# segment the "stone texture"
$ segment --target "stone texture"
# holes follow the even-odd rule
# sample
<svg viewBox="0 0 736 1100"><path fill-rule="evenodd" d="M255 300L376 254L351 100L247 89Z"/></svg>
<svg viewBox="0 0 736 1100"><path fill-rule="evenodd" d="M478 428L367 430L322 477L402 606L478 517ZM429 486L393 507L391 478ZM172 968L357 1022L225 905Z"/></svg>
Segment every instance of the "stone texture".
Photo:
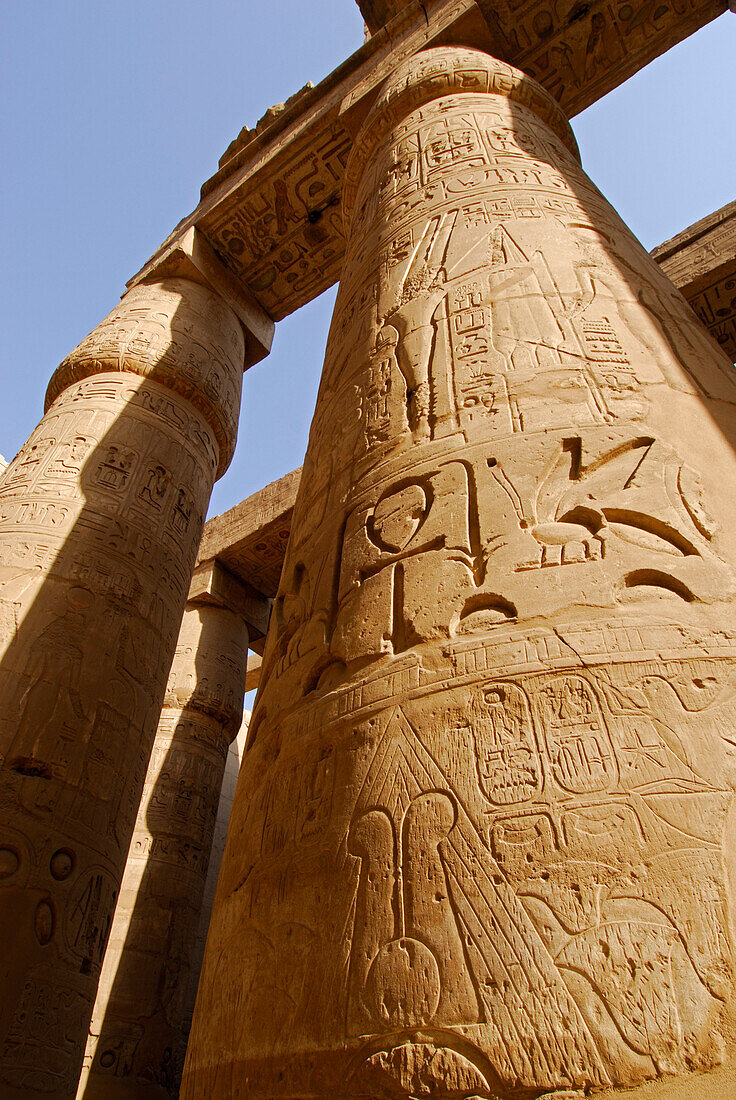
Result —
<svg viewBox="0 0 736 1100"><path fill-rule="evenodd" d="M357 0L358 6L370 33L374 34L389 22L408 5L409 0Z"/></svg>
<svg viewBox="0 0 736 1100"><path fill-rule="evenodd" d="M262 664L262 658L259 654L251 653L248 659L248 666L245 683L245 689L246 693L259 687Z"/></svg>
<svg viewBox="0 0 736 1100"><path fill-rule="evenodd" d="M177 1095L189 1021L187 991L195 960L197 937L229 744L241 724L248 635L241 617L221 607L190 604L184 614L102 970L78 1092L78 1100L150 1100Z"/></svg>
<svg viewBox="0 0 736 1100"><path fill-rule="evenodd" d="M694 224L653 250L652 254L673 283L679 288L703 323L732 361L736 361L736 202L733 202Z"/></svg>
<svg viewBox="0 0 736 1100"><path fill-rule="evenodd" d="M703 323L730 358L736 358L736 202L713 213L652 250L651 255L693 308ZM217 554L240 582L260 593L275 597L286 549L301 471L299 469L268 485L221 516L214 517L205 524L200 555ZM259 673L249 658L248 675L256 686ZM259 670L261 659L253 653Z"/></svg>
<svg viewBox="0 0 736 1100"><path fill-rule="evenodd" d="M186 997L186 1040L189 1034L211 915L234 797L241 762L243 757L247 735L250 713L246 711L239 731L229 748L220 795L201 910ZM186 1041L180 1052L180 1067L184 1062ZM248 673L255 654L248 654ZM249 691L247 674L244 688Z"/></svg>
<svg viewBox="0 0 736 1100"><path fill-rule="evenodd" d="M0 1009L0 1094L4 1100L74 1097L99 973L213 481L226 468L235 443L244 353L243 328L233 312L208 290L186 279L136 286L59 367L49 385L45 417L0 479L0 934L3 945Z"/></svg>
<svg viewBox="0 0 736 1100"><path fill-rule="evenodd" d="M259 594L271 598L276 596L291 525L292 515L302 469L297 469L260 490L224 513L209 520L205 527L198 557L202 562L214 558L231 573Z"/></svg>
<svg viewBox="0 0 736 1100"><path fill-rule="evenodd" d="M527 76L476 51L445 47L403 62L383 86L354 143L342 190L349 241L313 424L219 881L182 1089L182 1100L313 1098L581 1098L590 1088L641 1088L640 1096L695 1095L714 1066L713 1089L736 1080L728 1065L734 1031L733 919L736 650L733 610L736 544L733 368L673 286L582 172L569 126L553 99Z"/></svg>
<svg viewBox="0 0 736 1100"><path fill-rule="evenodd" d="M220 258L275 320L283 318L338 281L345 252L345 240L339 209L345 167L352 143L356 113L364 113L380 85L402 59L435 43L477 46L525 70L545 85L570 115L583 110L672 46L727 10L726 0L643 0L639 3L606 0L454 0L381 0L381 8L396 13L389 29L380 29L337 70L286 109L275 114L259 134L248 131L230 147L231 156L203 187L200 205L175 230L136 278L147 276L193 225L198 228Z"/></svg>
<svg viewBox="0 0 736 1100"><path fill-rule="evenodd" d="M193 572L189 594L189 600L201 604L210 604L227 608L239 614L248 627L249 635L258 640L256 644L262 649L271 611L272 601L256 591L249 585L240 581L216 559L198 560Z"/></svg>

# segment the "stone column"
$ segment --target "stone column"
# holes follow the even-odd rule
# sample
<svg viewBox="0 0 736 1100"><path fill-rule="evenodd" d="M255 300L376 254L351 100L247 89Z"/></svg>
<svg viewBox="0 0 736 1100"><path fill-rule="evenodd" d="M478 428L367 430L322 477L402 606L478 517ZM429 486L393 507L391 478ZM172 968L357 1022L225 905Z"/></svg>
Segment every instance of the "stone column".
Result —
<svg viewBox="0 0 736 1100"><path fill-rule="evenodd" d="M348 247L293 524L221 870L182 1089L184 1100L295 1098L580 1096L584 1090L712 1069L729 1053L735 1018L732 948L735 865L736 541L733 369L647 254L581 170L572 134L556 103L529 77L479 52L443 47L402 63L380 92L354 143L344 194Z"/></svg>
<svg viewBox="0 0 736 1100"><path fill-rule="evenodd" d="M182 1046L178 1054L179 1068L183 1067L186 1050L196 998L206 942L219 875L239 772L247 736L250 713L245 710L240 730L231 744L226 761L218 805L208 869L204 890L185 1001L185 1021ZM249 666L254 655L250 650L247 658ZM248 678L246 673L246 694Z"/></svg>
<svg viewBox="0 0 736 1100"><path fill-rule="evenodd" d="M177 1095L181 1071L180 1057L186 1045L187 994L221 788L230 741L236 736L242 717L248 634L242 619L227 608L189 604L184 616L103 965L78 1094L79 1100L149 1100Z"/></svg>
<svg viewBox="0 0 736 1100"><path fill-rule="evenodd" d="M61 365L50 382L44 419L3 475L0 490L0 936L3 946L0 982L0 1090L3 1100L74 1097L100 968L213 481L227 467L235 442L244 355L244 334L236 314L214 293L188 279L168 279L135 287Z"/></svg>

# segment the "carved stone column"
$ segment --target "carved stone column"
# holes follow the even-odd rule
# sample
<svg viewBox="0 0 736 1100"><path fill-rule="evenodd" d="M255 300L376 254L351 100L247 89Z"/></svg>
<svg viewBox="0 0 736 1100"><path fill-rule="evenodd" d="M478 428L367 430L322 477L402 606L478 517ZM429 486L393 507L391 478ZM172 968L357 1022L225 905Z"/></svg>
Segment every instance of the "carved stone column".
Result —
<svg viewBox="0 0 736 1100"><path fill-rule="evenodd" d="M3 945L0 984L0 1092L5 1100L74 1097L101 963L213 481L227 467L235 442L244 355L244 335L236 315L215 293L185 278L136 286L60 366L50 382L44 418L2 477L0 492L0 939Z"/></svg>
<svg viewBox="0 0 736 1100"><path fill-rule="evenodd" d="M184 616L104 961L78 1093L79 1100L144 1100L177 1095L182 1066L176 1062L186 1044L187 994L219 799L229 744L239 729L242 716L248 635L241 617L222 607L189 604Z"/></svg>
<svg viewBox="0 0 736 1100"><path fill-rule="evenodd" d="M732 367L580 167L572 134L556 103L531 79L477 51L432 49L402 64L380 92L355 142L345 188L348 248L309 445L215 903L182 1092L186 1100L269 1097L511 1097L624 1085L718 1066L733 1032L734 733L736 694L734 381Z"/></svg>

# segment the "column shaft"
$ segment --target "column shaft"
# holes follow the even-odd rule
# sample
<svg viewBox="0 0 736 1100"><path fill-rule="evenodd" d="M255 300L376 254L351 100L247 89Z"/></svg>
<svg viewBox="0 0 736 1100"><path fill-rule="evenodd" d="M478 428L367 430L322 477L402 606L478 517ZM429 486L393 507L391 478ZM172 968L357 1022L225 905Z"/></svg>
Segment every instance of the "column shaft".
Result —
<svg viewBox="0 0 736 1100"><path fill-rule="evenodd" d="M736 540L733 369L656 266L580 169L571 132L554 101L527 76L477 51L429 50L402 64L382 89L355 142L343 192L350 237L313 425L218 887L182 1091L186 1100L322 1097L508 1097L622 1085L718 1066L734 1035L733 923L736 636L733 599Z"/></svg>
<svg viewBox="0 0 736 1100"><path fill-rule="evenodd" d="M186 998L219 799L229 744L241 722L248 637L242 618L221 607L189 605L183 620L104 961L78 1093L79 1100L146 1100L177 1095L182 1068L178 1061L185 1046Z"/></svg>
<svg viewBox="0 0 736 1100"><path fill-rule="evenodd" d="M0 1010L0 1090L5 1100L74 1097L103 954L213 481L226 468L234 445L243 361L243 332L234 314L213 293L185 279L135 287L62 364L50 383L45 417L3 476L0 491L0 930L3 946Z"/></svg>

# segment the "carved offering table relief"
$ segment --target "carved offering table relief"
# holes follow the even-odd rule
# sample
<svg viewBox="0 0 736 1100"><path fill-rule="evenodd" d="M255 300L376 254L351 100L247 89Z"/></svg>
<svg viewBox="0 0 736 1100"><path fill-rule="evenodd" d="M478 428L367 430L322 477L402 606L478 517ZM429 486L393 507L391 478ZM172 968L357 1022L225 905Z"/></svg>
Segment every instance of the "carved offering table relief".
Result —
<svg viewBox="0 0 736 1100"><path fill-rule="evenodd" d="M230 741L236 736L242 719L248 633L241 617L222 607L189 604L183 619L104 962L77 1097L82 1100L146 1100L177 1095L181 1072L180 1054L186 1045L186 1000L221 788Z"/></svg>
<svg viewBox="0 0 736 1100"><path fill-rule="evenodd" d="M733 920L735 862L736 671L733 369L667 279L582 172L570 127L549 95L523 74L474 50L432 49L399 66L365 119L348 164L344 197L349 243L311 435L218 887L182 1091L185 1100L248 1098L515 1098L623 1087L722 1066L734 1025Z"/></svg>
<svg viewBox="0 0 736 1100"><path fill-rule="evenodd" d="M4 1099L74 1098L102 961L213 481L227 466L234 447L244 355L244 333L234 312L210 291L186 279L136 286L60 366L50 383L45 417L0 479L0 937L2 944L3 997L0 1003L0 1094Z"/></svg>

